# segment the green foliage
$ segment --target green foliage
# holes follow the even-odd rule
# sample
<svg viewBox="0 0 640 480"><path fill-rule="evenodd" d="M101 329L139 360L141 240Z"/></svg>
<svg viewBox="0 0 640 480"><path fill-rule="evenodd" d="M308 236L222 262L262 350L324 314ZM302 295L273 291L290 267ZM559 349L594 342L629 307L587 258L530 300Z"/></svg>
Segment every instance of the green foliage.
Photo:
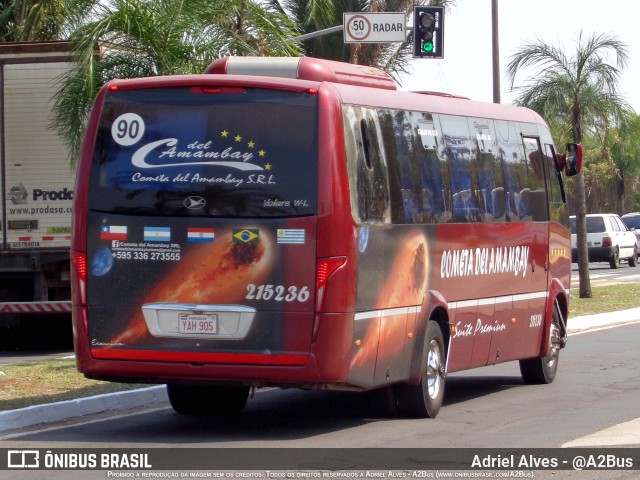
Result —
<svg viewBox="0 0 640 480"><path fill-rule="evenodd" d="M545 118L566 124L565 131L570 126L574 141L581 142L585 131L602 133L612 126L622 122L630 108L617 93L617 83L621 69L625 66L628 59L626 45L611 35L604 34L598 35L594 34L585 38L579 34L574 56L569 58L561 48L540 41L526 44L512 56L507 68L507 73L513 90L521 92L515 103L534 109ZM516 76L522 69L534 68L537 72L520 87L513 87ZM607 62L609 54L616 58L615 66Z"/></svg>
<svg viewBox="0 0 640 480"><path fill-rule="evenodd" d="M66 38L95 2L97 0L10 0L2 3L2 8L0 12L0 41L48 41Z"/></svg>
<svg viewBox="0 0 640 480"><path fill-rule="evenodd" d="M582 143L586 134L590 133L603 138L613 126L620 125L630 108L617 93L617 84L620 72L628 60L626 45L609 34L593 34L584 38L580 32L574 54L571 58L560 48L546 43L541 40L527 44L513 55L507 67L512 89L516 76L523 69L534 68L535 76L528 79L523 86L516 89L521 92L515 103L534 109L544 117L554 119L555 127L562 132L570 130L573 142ZM586 230L587 194L586 175L581 174L573 177L570 210L577 215L577 247L581 298L591 298L591 290L588 268ZM609 151L603 149L605 159L610 159ZM608 61L614 59L613 64Z"/></svg>
<svg viewBox="0 0 640 480"><path fill-rule="evenodd" d="M640 171L640 116L630 111L618 128L612 129L607 139L613 159L618 168L630 175L637 175Z"/></svg>
<svg viewBox="0 0 640 480"><path fill-rule="evenodd" d="M596 33L586 37L579 34L574 55L569 57L563 49L539 41L527 44L513 55L507 69L513 90L521 92L515 103L532 108L542 115L548 122L557 145L562 145L570 141L582 142L584 151L583 176L568 181L569 185L584 181L585 199L569 197L573 213L578 210L578 205L583 202L588 213L606 212L623 213L624 179L628 173L637 172L638 156L631 146L633 118L637 116L617 92L617 80L628 59L626 45L610 35ZM517 88L513 88L514 80L522 69L536 67L536 75ZM613 57L614 63L608 62Z"/></svg>
<svg viewBox="0 0 640 480"><path fill-rule="evenodd" d="M77 27L71 37L77 68L64 78L56 97L53 125L62 134L70 148L72 165L77 160L91 106L100 87L112 78L134 78L147 76L202 73L212 61L226 55L295 56L301 53L295 41L296 25L285 15L254 0L106 0L95 3L87 18L93 19Z"/></svg>

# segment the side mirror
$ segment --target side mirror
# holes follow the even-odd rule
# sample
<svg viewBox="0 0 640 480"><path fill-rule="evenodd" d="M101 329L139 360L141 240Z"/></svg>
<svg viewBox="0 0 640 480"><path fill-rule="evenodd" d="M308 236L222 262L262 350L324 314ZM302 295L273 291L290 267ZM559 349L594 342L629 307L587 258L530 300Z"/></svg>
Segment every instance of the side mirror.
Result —
<svg viewBox="0 0 640 480"><path fill-rule="evenodd" d="M557 166L558 170L565 170L565 174L568 176L574 176L580 173L582 169L583 156L583 152L581 144L575 143L569 143L567 146L567 150L565 154L558 155L558 162Z"/></svg>

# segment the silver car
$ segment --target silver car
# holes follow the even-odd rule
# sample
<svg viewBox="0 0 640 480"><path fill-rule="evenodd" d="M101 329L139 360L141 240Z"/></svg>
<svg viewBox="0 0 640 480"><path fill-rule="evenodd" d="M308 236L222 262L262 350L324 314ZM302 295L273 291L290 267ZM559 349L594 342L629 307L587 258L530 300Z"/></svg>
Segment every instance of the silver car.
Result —
<svg viewBox="0 0 640 480"><path fill-rule="evenodd" d="M640 245L640 212L634 212L632 213L628 213L621 216L622 220L629 229L635 233L637 240Z"/></svg>

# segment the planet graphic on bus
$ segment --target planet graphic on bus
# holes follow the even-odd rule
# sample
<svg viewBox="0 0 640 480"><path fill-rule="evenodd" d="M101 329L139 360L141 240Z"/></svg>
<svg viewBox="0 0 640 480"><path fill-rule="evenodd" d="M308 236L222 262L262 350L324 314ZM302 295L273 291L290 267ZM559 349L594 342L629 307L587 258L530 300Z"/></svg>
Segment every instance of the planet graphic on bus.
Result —
<svg viewBox="0 0 640 480"><path fill-rule="evenodd" d="M96 276L101 276L106 275L110 271L113 266L113 258L111 250L107 247L103 246L96 251L93 257L91 264L91 273Z"/></svg>
<svg viewBox="0 0 640 480"><path fill-rule="evenodd" d="M423 305L429 283L428 276L430 262L429 257L429 243L424 231L415 230L406 234L399 242L385 280L377 296L377 300L374 310L381 310L414 306L418 307ZM414 322L401 321L407 318L407 313L400 313L397 321L393 320L380 323L376 321L371 322L361 339L361 345L355 353L351 361L351 368L361 368L371 362L375 363L379 345L384 345L385 361L402 354L409 333L416 334L411 330Z"/></svg>
<svg viewBox="0 0 640 480"><path fill-rule="evenodd" d="M242 303L247 293L247 285L266 283L274 268L275 258L274 240L268 231L259 230L259 238L251 238L246 241L234 239L231 230L216 230L216 242L192 246L178 264L172 269L154 286L150 286L148 293L141 298L140 305L157 302L165 303L206 304L212 305ZM150 336L141 308L129 322L125 329L111 341L115 344L121 343L130 345Z"/></svg>

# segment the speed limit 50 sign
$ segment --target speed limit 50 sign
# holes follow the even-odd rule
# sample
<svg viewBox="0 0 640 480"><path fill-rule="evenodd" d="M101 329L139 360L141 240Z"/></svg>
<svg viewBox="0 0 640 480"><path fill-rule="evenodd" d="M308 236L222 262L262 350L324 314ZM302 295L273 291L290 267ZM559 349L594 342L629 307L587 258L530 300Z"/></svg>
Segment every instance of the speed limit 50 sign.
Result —
<svg viewBox="0 0 640 480"><path fill-rule="evenodd" d="M407 30L406 25L406 16L404 12L379 13L343 13L344 39L344 43L373 43L396 42L402 42L406 41Z"/></svg>

